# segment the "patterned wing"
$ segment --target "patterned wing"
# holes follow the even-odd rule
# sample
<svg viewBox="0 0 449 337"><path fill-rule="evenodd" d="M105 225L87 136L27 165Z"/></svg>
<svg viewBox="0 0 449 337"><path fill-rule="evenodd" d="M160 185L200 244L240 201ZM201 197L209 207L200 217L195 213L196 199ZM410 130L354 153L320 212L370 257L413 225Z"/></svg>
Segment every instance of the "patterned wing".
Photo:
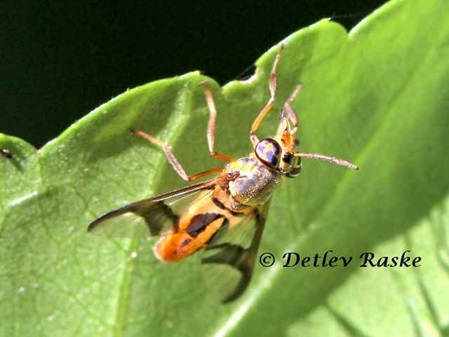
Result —
<svg viewBox="0 0 449 337"><path fill-rule="evenodd" d="M176 229L180 212L191 203L194 198L202 191L206 198L208 193L212 193L216 183L216 178L206 181L148 199L129 204L105 214L93 221L88 227L88 231L96 234L109 236L126 238L139 237L158 236L167 229Z"/></svg>
<svg viewBox="0 0 449 337"><path fill-rule="evenodd" d="M223 303L227 303L233 301L242 295L249 284L252 276L257 252L260 244L269 207L270 200L258 208L254 208L251 212L246 215L235 225L231 228L225 228L221 230L215 236L204 251L202 261L204 272L205 280L211 290L218 299Z"/></svg>

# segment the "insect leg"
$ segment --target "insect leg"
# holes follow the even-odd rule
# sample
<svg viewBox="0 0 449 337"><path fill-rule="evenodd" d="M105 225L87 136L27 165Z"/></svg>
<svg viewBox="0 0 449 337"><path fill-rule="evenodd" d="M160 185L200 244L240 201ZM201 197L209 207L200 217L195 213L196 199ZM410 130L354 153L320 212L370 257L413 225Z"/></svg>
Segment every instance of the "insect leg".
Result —
<svg viewBox="0 0 449 337"><path fill-rule="evenodd" d="M220 167L216 167L196 174L191 175L187 175L183 167L178 161L174 155L170 146L151 135L139 130L135 131L131 131L135 134L150 141L152 143L162 148L164 152L166 157L171 165L181 178L187 181L192 181L208 175L220 172L224 168Z"/></svg>
<svg viewBox="0 0 449 337"><path fill-rule="evenodd" d="M293 92L284 105L284 109L287 113L287 115L289 119L293 124L293 129L290 131L292 135L293 134L297 132L298 128L298 119L296 111L295 111L291 105L301 91L303 86L299 85L298 85Z"/></svg>
<svg viewBox="0 0 449 337"><path fill-rule="evenodd" d="M273 107L275 99L276 87L276 71L279 60L282 52L285 47L281 44L278 54L277 54L271 71L269 85L270 95L270 99L253 122L250 133L250 139L254 146L259 142L255 133L263 120L268 113Z"/></svg>
<svg viewBox="0 0 449 337"><path fill-rule="evenodd" d="M215 137L215 132L217 112L212 93L206 82L203 82L204 92L206 100L209 110L210 114L207 129L207 138L209 150L210 154L215 158L222 160L226 162L230 162L235 161L235 159L221 153L215 151L214 147Z"/></svg>

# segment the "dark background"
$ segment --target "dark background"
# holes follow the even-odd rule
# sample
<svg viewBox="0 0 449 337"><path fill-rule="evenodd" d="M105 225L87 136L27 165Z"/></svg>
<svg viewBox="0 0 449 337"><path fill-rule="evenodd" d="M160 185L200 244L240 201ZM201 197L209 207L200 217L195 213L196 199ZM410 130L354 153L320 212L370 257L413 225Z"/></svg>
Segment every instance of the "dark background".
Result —
<svg viewBox="0 0 449 337"><path fill-rule="evenodd" d="M388 1L382 0L343 0L335 1L313 0L293 1L242 1L235 3L228 1L145 1L112 2L108 1L36 1L32 2L4 1L0 5L0 55L1 59L0 70L1 86L0 95L0 132L21 137L38 147L55 137L72 123L98 106L127 89L158 79L179 75L198 69L223 84L242 75L252 64L263 52L291 33L322 18L331 17L349 29L373 10Z"/></svg>

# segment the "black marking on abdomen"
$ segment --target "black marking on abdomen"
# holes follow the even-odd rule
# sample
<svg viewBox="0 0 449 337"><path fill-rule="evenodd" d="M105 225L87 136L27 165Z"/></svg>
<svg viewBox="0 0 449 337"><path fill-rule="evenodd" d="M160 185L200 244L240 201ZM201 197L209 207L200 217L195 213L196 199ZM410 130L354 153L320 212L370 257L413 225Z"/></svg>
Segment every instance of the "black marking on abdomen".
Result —
<svg viewBox="0 0 449 337"><path fill-rule="evenodd" d="M224 210L228 211L230 213L235 216L243 216L246 214L239 212L233 211L233 210L226 207L218 198L214 197L212 197L212 200L215 205L221 209Z"/></svg>
<svg viewBox="0 0 449 337"><path fill-rule="evenodd" d="M212 222L220 218L224 218L224 216L220 214L214 213L205 213L203 214L199 214L193 217L188 227L187 228L186 232L193 237L197 237L201 232L205 230L208 225Z"/></svg>
<svg viewBox="0 0 449 337"><path fill-rule="evenodd" d="M192 240L190 239L187 239L183 240L180 244L181 249L183 247L184 247L189 244Z"/></svg>

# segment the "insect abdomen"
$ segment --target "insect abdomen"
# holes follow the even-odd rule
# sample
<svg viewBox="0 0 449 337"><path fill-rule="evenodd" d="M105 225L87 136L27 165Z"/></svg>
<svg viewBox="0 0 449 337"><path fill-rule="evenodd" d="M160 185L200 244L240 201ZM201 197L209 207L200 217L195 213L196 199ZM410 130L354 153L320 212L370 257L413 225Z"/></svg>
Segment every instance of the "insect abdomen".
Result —
<svg viewBox="0 0 449 337"><path fill-rule="evenodd" d="M165 262L175 262L183 259L188 256L205 247L215 234L224 226L228 223L228 220L218 207L214 204L209 206L210 210L207 213L195 214L195 212L188 213L181 217L178 231L161 237L155 246L154 251L156 257ZM196 214L193 216L189 215Z"/></svg>

